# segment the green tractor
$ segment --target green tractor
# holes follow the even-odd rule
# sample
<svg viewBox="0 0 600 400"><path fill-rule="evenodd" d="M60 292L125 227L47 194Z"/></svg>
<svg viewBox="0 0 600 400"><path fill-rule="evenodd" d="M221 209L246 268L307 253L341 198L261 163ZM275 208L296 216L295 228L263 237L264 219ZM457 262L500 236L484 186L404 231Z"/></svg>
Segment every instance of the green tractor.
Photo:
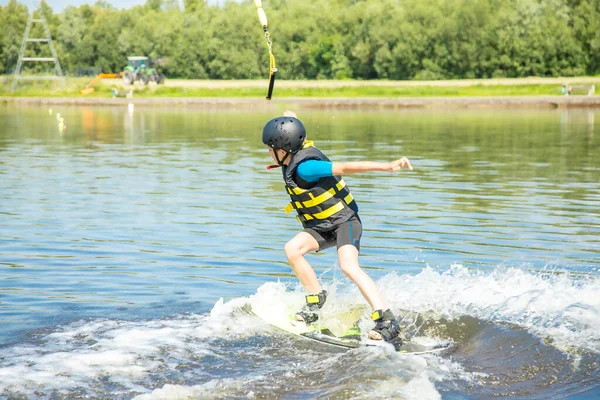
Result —
<svg viewBox="0 0 600 400"><path fill-rule="evenodd" d="M128 65L124 68L122 76L125 84L130 85L137 81L139 81L146 85L150 82L155 82L159 84L163 83L165 78L163 74L158 72L157 70L149 67L149 58L144 56L134 56L132 57L128 57Z"/></svg>

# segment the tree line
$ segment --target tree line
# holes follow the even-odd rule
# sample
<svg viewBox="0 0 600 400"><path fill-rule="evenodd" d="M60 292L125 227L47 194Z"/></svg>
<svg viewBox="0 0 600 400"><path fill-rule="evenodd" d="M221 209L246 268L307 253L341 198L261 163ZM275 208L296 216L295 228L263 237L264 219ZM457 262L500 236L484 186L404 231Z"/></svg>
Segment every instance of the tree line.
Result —
<svg viewBox="0 0 600 400"><path fill-rule="evenodd" d="M274 52L281 79L361 79L420 80L541 76L546 77L592 75L600 74L600 2L596 0L331 0L308 1L288 0L263 0L263 7L268 17ZM93 5L70 6L57 14L44 2L44 10L63 71L69 75L76 75L91 68L107 73L118 72L127 64L127 56L143 56L164 60L159 69L168 77L199 79L249 79L264 78L268 75L269 61L265 39L252 0L231 1L219 6L205 4L204 0L184 0L183 10L177 0L148 0L145 4L121 11L100 0ZM28 8L16 0L10 0L0 11L0 74L10 73L16 66L29 12ZM27 55L49 53L47 43L29 43ZM44 37L41 24L35 24L29 37Z"/></svg>

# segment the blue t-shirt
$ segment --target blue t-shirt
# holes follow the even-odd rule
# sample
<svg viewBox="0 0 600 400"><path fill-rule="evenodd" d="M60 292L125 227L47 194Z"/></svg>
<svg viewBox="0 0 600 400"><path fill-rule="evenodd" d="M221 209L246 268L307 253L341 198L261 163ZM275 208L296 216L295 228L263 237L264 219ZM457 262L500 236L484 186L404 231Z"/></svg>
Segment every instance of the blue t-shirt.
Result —
<svg viewBox="0 0 600 400"><path fill-rule="evenodd" d="M324 177L328 177L332 176L332 162L327 161L315 160L307 160L299 164L296 171L300 178L308 182L315 182Z"/></svg>

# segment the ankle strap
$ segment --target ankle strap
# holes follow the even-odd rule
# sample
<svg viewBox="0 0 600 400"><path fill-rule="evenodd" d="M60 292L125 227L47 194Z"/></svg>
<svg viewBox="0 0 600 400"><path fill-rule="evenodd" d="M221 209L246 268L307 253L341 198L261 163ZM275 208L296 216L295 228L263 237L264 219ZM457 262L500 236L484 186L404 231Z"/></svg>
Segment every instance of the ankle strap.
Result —
<svg viewBox="0 0 600 400"><path fill-rule="evenodd" d="M383 316L383 310L381 309L374 311L371 316L372 320L375 321L380 320Z"/></svg>
<svg viewBox="0 0 600 400"><path fill-rule="evenodd" d="M377 309L379 310L375 310L372 314L371 317L373 321L384 320L382 319L388 320L392 320L396 318L394 316L390 309L386 309L384 312L382 309Z"/></svg>
<svg viewBox="0 0 600 400"><path fill-rule="evenodd" d="M309 305L317 305L320 307L319 308L324 304L326 300L327 293L324 289L323 291L319 293L315 293L306 295L306 303Z"/></svg>

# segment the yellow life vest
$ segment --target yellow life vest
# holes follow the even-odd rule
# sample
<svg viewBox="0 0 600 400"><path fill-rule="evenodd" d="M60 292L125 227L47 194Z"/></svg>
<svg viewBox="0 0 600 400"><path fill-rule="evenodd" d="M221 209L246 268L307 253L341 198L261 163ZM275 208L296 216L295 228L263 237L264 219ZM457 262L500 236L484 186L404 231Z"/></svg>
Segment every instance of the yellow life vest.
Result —
<svg viewBox="0 0 600 400"><path fill-rule="evenodd" d="M316 182L308 182L299 177L296 172L300 163L309 160L331 161L319 150L313 146L311 142L307 142L301 150L294 155L289 165L283 167L283 176L286 184L285 188L290 197L291 201L285 209L286 213L296 210L298 215L297 217L304 227L324 231L332 229L338 225L351 219L358 211L358 207L343 178L334 176L321 178Z"/></svg>

